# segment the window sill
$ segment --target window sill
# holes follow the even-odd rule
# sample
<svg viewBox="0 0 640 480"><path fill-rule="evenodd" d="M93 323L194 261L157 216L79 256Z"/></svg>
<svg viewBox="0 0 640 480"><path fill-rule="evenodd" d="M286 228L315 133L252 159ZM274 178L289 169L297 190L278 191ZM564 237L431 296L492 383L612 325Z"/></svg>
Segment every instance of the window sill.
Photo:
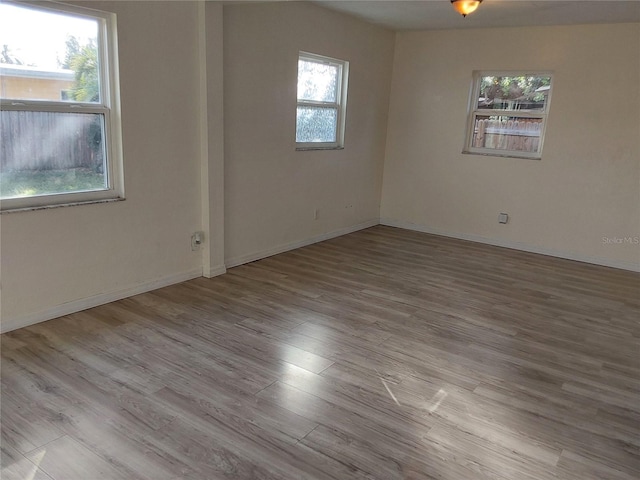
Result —
<svg viewBox="0 0 640 480"><path fill-rule="evenodd" d="M94 204L111 203L123 201L126 199L123 197L119 197L117 198L101 199L84 201L64 203L59 204L38 206L24 207L13 208L0 211L0 215L7 214L24 212L41 210L45 210L66 207L71 207L76 206Z"/></svg>
<svg viewBox="0 0 640 480"><path fill-rule="evenodd" d="M295 150L298 151L303 151L322 150L344 150L344 146L332 147L334 146L330 147L296 147Z"/></svg>
<svg viewBox="0 0 640 480"><path fill-rule="evenodd" d="M467 155L476 155L494 157L509 158L513 158L531 160L542 160L541 156L533 156L519 155L515 152L494 153L492 152L477 152L464 150L460 153Z"/></svg>

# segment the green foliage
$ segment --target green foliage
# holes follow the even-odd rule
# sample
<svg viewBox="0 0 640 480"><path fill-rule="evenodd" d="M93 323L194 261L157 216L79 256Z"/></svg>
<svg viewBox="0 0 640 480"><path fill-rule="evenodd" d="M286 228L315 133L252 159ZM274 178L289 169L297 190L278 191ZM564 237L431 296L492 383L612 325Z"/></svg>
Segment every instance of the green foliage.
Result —
<svg viewBox="0 0 640 480"><path fill-rule="evenodd" d="M71 69L71 63L74 57L80 54L81 47L79 42L77 38L70 35L65 42L66 46L65 57L63 63L57 62L60 63L60 67L64 69Z"/></svg>
<svg viewBox="0 0 640 480"><path fill-rule="evenodd" d="M76 169L56 170L28 170L12 172L3 172L0 176L0 198L6 198L21 197L48 194L82 191L100 190L105 188L105 175L87 168L74 168Z"/></svg>
<svg viewBox="0 0 640 480"><path fill-rule="evenodd" d="M502 77L496 76L484 76L481 80L480 96L488 100L523 100L539 102L544 100L544 93L535 91L544 86L549 86L551 81L550 77L538 76L506 76Z"/></svg>
<svg viewBox="0 0 640 480"><path fill-rule="evenodd" d="M70 91L70 99L81 102L100 102L99 68L97 43L95 39L90 39L88 44L81 45L76 37L68 36L66 43L65 59L62 67L73 70L75 74L74 84ZM90 127L89 134L89 140L92 150L97 153L101 153L102 147L102 125L97 117ZM101 165L101 160L100 158L97 165Z"/></svg>
<svg viewBox="0 0 640 480"><path fill-rule="evenodd" d="M0 53L0 63L5 64L23 65L24 63L15 55L10 47L6 44L4 44Z"/></svg>
<svg viewBox="0 0 640 480"><path fill-rule="evenodd" d="M78 47L78 50L74 53L68 50L67 53L70 69L75 72L75 80L74 85L71 90L71 97L75 100L85 102L98 102L100 98L99 85L99 71L97 46L95 40L90 40L89 43L83 46L78 46L77 41L73 36L67 42L68 49L70 44L71 39L75 40L75 44L71 44L72 48Z"/></svg>

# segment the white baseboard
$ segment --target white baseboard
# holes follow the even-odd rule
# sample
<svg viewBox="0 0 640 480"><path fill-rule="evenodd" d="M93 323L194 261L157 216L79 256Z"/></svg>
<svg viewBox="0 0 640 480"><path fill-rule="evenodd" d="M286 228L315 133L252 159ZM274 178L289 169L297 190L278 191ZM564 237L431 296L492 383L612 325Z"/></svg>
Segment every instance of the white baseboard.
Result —
<svg viewBox="0 0 640 480"><path fill-rule="evenodd" d="M61 304L45 310L18 317L3 319L0 325L0 333L4 333L16 329L25 327L66 315L136 295L193 279L202 276L202 269L198 268L189 271L167 276L162 278L110 292L100 294Z"/></svg>
<svg viewBox="0 0 640 480"><path fill-rule="evenodd" d="M225 265L217 265L219 266L214 266L209 269L208 275L203 275L207 278L212 278L226 273L227 270Z"/></svg>
<svg viewBox="0 0 640 480"><path fill-rule="evenodd" d="M442 236L465 240L507 248L571 260L592 264L626 270L640 272L640 263L618 261L563 251L553 250L524 243L484 237L478 235L454 233L440 230L417 224L385 218L381 218L380 224L384 225L427 233Z"/></svg>
<svg viewBox="0 0 640 480"><path fill-rule="evenodd" d="M228 259L225 261L227 268L230 268L262 259L271 256L275 255L323 241L377 225L379 224L379 219L371 219L371 220L352 226L347 227L303 240L282 245L261 251Z"/></svg>

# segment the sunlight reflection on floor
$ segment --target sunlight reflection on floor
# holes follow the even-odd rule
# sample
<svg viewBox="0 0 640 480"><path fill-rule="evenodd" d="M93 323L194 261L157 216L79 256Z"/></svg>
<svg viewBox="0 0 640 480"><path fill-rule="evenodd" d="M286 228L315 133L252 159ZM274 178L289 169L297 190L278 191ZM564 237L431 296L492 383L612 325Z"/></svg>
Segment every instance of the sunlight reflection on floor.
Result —
<svg viewBox="0 0 640 480"><path fill-rule="evenodd" d="M24 480L33 480L38 472L38 468L40 465L47 452L44 448L42 451L30 458L31 462L35 464L32 469L29 473Z"/></svg>
<svg viewBox="0 0 640 480"><path fill-rule="evenodd" d="M440 389L434 396L431 401L431 405L428 408L429 412L431 413L435 412L447 395L447 392L442 389Z"/></svg>
<svg viewBox="0 0 640 480"><path fill-rule="evenodd" d="M382 378L380 379L383 385L391 397L398 406L401 406L395 395L393 393L385 381Z"/></svg>

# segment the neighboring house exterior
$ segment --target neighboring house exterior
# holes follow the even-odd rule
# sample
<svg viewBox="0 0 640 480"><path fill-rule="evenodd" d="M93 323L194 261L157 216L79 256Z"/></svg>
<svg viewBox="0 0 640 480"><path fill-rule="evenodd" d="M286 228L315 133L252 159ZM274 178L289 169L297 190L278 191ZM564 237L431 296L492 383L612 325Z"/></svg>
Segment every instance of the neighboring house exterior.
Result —
<svg viewBox="0 0 640 480"><path fill-rule="evenodd" d="M74 73L72 70L60 69L53 70L21 65L7 64L0 64L0 98L6 98L19 99L23 98L43 100L53 100L58 101L67 99L66 94L72 87L74 83Z"/></svg>

